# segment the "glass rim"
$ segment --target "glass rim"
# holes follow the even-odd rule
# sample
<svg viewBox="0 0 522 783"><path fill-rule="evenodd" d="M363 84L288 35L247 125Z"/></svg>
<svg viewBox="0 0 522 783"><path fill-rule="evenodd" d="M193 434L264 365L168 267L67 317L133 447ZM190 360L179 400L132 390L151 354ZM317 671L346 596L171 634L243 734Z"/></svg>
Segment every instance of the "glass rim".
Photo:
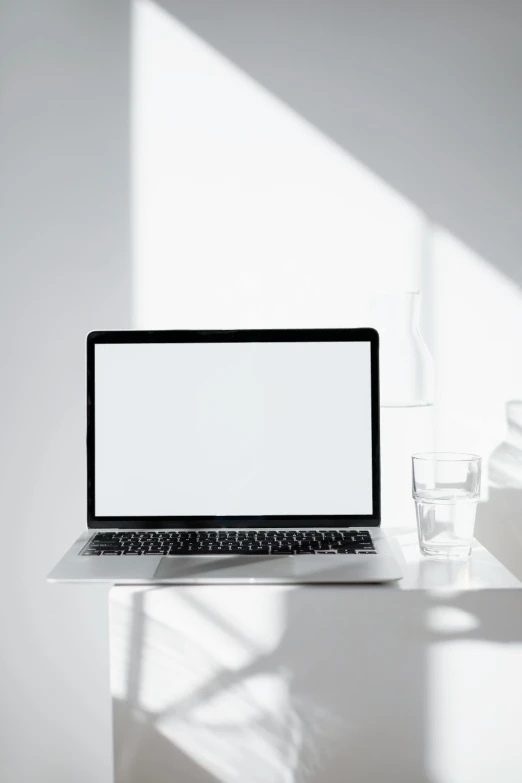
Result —
<svg viewBox="0 0 522 783"><path fill-rule="evenodd" d="M412 455L412 460L438 462L481 462L482 458L480 455L464 452L427 452L425 453L417 453Z"/></svg>

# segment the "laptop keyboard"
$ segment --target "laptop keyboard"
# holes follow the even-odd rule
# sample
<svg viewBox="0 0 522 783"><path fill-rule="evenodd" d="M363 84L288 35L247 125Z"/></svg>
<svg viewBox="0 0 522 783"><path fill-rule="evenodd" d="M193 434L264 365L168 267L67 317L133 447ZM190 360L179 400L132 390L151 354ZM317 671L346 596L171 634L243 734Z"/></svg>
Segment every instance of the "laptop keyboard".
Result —
<svg viewBox="0 0 522 783"><path fill-rule="evenodd" d="M159 556L198 555L286 555L309 554L377 554L368 530L350 530L251 530L147 531L99 532L91 539L81 554L85 556L142 556L152 555Z"/></svg>

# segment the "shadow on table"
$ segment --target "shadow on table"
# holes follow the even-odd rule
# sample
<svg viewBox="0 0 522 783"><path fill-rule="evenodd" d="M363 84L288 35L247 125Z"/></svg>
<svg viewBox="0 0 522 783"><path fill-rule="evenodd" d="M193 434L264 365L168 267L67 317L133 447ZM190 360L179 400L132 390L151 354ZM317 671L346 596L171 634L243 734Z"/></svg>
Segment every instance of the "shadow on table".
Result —
<svg viewBox="0 0 522 783"><path fill-rule="evenodd" d="M474 591L452 595L370 588L222 586L218 587L164 588L123 593L123 604L113 590L111 635L113 680L116 783L180 781L199 783L285 783L345 781L352 783L427 783L441 780L432 748L433 697L427 684L432 683L433 653L445 643L492 642L503 646L522 643L522 623L512 622L521 613L518 590Z"/></svg>
<svg viewBox="0 0 522 783"><path fill-rule="evenodd" d="M132 708L128 701L113 699L113 724L115 728L115 763L116 781L139 781L143 783L147 781L162 781L186 783L216 783L220 779L215 777L195 760L156 728L153 715L149 716Z"/></svg>

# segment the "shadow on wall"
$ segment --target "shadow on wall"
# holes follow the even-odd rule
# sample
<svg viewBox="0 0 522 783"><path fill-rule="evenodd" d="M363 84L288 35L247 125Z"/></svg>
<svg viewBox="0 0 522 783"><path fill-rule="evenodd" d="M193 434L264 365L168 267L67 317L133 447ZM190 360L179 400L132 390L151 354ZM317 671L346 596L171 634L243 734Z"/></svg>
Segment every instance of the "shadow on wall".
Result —
<svg viewBox="0 0 522 783"><path fill-rule="evenodd" d="M107 697L108 680L107 589L94 585L46 585L46 574L85 527L85 335L93 328L125 328L132 324L129 197L129 5L125 0L66 3L50 0L46 2L0 3L0 252L2 279L0 286L0 320L3 337L0 406L3 412L0 464L3 550L12 554L4 558L2 574L10 595L1 608L7 633L2 645L0 674L3 781L52 781L56 783L107 783L110 779L110 709Z"/></svg>
<svg viewBox="0 0 522 783"><path fill-rule="evenodd" d="M506 438L492 453L489 460L489 496L487 502L479 504L476 522L476 534L478 539L522 581L522 404L522 400L513 400L506 404L507 429Z"/></svg>
<svg viewBox="0 0 522 783"><path fill-rule="evenodd" d="M511 621L520 604L519 591L497 590L436 597L422 591L403 591L377 587L338 589L302 586L298 589L215 586L211 588L164 588L131 595L121 587L112 592L111 630L116 783L141 783L145 777L155 783L171 782L173 770L183 770L182 779L203 783L297 783L342 780L349 768L351 783L374 781L429 783L447 778L449 769L459 768L472 780L482 764L494 764L500 733L491 732L485 760L473 748L476 731L489 727L489 718L477 704L477 726L458 726L459 709L469 710L470 689L493 644L497 663L505 655L506 669L495 666L481 679L485 694L492 688L506 710L520 697L505 686L519 660L510 654L511 646L522 643L522 629ZM506 757L514 753L519 740L508 732L502 738ZM260 619L261 631L247 625L251 614ZM279 616L281 629L274 634L266 625L267 617L275 625ZM449 734L440 736L440 720ZM375 738L379 737L379 752L375 752ZM506 644L505 653L496 648Z"/></svg>
<svg viewBox="0 0 522 783"><path fill-rule="evenodd" d="M522 31L522 4L501 0L486 4L468 0L416 4L408 0L373 0L369 3L352 0L311 0L299 4L292 0L157 0L163 8L413 202L428 215L521 286L522 274L519 251L522 244L522 160L519 154L519 141L522 135L522 112L518 95L522 72L522 57L519 44Z"/></svg>

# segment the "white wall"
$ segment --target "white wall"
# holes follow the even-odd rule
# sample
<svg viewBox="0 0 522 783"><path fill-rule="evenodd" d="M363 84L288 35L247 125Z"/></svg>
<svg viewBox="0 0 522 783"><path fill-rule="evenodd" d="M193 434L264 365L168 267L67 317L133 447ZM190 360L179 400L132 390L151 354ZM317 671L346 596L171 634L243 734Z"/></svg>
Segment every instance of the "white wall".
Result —
<svg viewBox="0 0 522 783"><path fill-rule="evenodd" d="M149 327L340 325L351 315L347 303L354 289L372 286L377 277L382 285L413 289L419 282L417 260L422 244L424 219L419 210L315 128L154 2L135 2L133 45L133 128L135 307L139 324Z"/></svg>
<svg viewBox="0 0 522 783"><path fill-rule="evenodd" d="M0 779L5 783L108 783L112 779L110 747L111 723L108 667L107 595L104 588L48 585L44 577L86 524L84 337L90 328L131 326L128 195L129 8L126 2L37 0L10 1L0 8L0 264L0 317L2 334L0 404L2 412L0 472L2 572L2 641L0 651Z"/></svg>

